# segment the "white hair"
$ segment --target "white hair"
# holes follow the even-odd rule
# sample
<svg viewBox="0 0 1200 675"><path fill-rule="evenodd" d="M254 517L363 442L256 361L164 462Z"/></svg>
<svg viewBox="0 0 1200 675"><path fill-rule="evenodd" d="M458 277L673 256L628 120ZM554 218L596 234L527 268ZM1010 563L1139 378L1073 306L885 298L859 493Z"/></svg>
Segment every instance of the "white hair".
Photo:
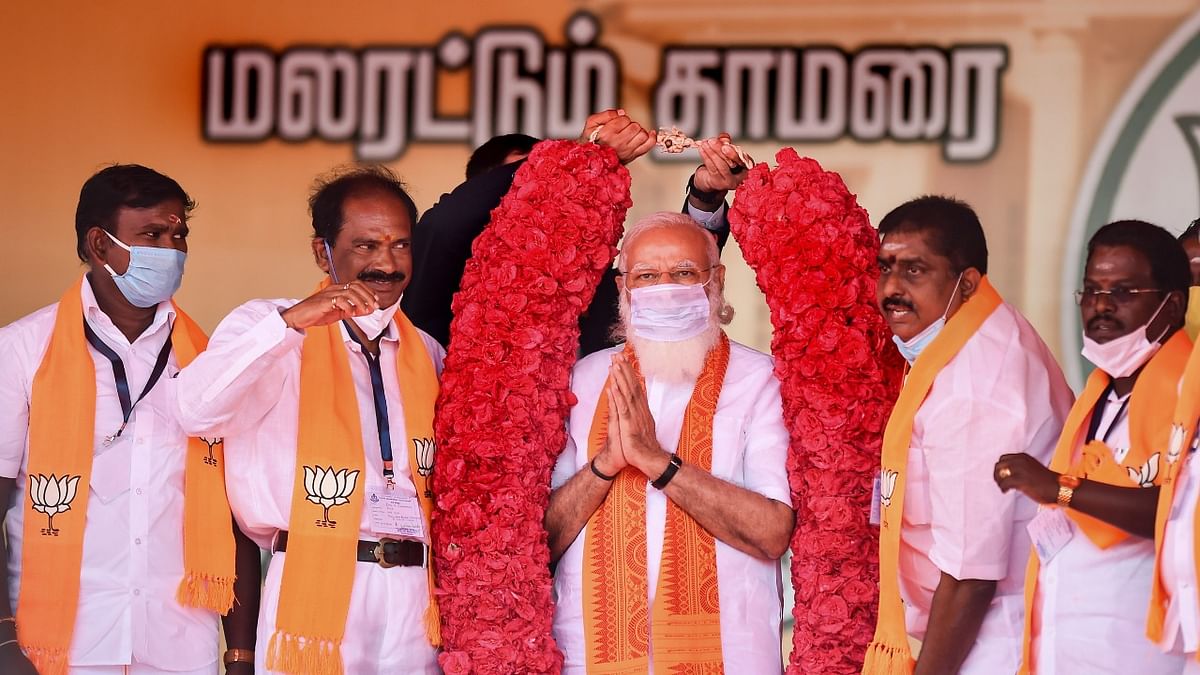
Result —
<svg viewBox="0 0 1200 675"><path fill-rule="evenodd" d="M719 252L714 234L683 213L666 211L660 211L648 215L637 221L626 230L618 259L618 269L626 272L626 253L638 237L651 230L675 227L687 230L691 230L704 234L710 267L720 264Z"/></svg>

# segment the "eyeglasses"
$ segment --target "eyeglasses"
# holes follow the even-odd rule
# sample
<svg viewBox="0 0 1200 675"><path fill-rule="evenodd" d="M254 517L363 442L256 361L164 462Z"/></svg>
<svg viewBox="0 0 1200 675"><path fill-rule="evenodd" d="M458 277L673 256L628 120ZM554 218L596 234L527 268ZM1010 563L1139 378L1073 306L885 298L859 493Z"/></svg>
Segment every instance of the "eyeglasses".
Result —
<svg viewBox="0 0 1200 675"><path fill-rule="evenodd" d="M647 270L640 270L620 272L625 278L627 285L631 288L639 288L658 284L664 275L669 275L671 283L686 285L695 285L706 283L711 277L711 271L718 266L701 269L688 267L662 272Z"/></svg>
<svg viewBox="0 0 1200 675"><path fill-rule="evenodd" d="M1123 305L1132 301L1141 294L1148 293L1165 293L1164 289L1113 288L1115 289L1084 289L1075 291L1074 296L1077 304L1094 303L1101 296L1107 296L1116 304Z"/></svg>

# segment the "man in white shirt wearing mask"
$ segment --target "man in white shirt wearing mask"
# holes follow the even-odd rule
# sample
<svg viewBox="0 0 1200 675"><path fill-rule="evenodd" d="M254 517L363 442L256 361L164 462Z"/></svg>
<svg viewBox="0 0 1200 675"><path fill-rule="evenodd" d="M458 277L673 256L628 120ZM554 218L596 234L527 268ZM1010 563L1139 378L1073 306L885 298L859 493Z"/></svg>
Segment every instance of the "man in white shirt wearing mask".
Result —
<svg viewBox="0 0 1200 675"><path fill-rule="evenodd" d="M0 506L5 512L6 556L0 569L0 673L15 675L70 673L74 675L217 675L222 660L229 675L252 673L261 569L258 548L234 527L224 489L224 464L219 437L189 437L175 415L176 376L208 339L172 299L183 281L193 201L175 180L143 165L115 163L93 174L81 188L75 217L76 253L87 268L57 301L0 329ZM219 651L219 614L224 614L226 651L223 660Z"/></svg>
<svg viewBox="0 0 1200 675"><path fill-rule="evenodd" d="M1001 297L988 280L988 251L981 223L968 204L943 196L925 196L900 205L881 220L877 301L909 369L885 433L880 482L880 612L875 636L863 670L870 675L912 672L909 637L922 641L915 665L916 674L969 673L983 675L1013 675L1020 661L1024 571L1030 545L1024 528L1037 507L1021 495L1003 494L992 483L993 462L1004 452L1023 452L1047 460L1072 396L1055 359L1028 321Z"/></svg>
<svg viewBox="0 0 1200 675"><path fill-rule="evenodd" d="M184 427L225 437L229 467L228 493L234 516L249 536L272 552L259 621L258 672L319 673L438 673L428 547L433 404L444 352L434 339L416 329L397 308L411 273L411 233L416 207L398 179L385 167L365 166L319 181L310 199L315 263L326 277L307 299L253 300L234 310L216 329L208 351L180 375L179 405Z"/></svg>
<svg viewBox="0 0 1200 675"><path fill-rule="evenodd" d="M713 236L682 213L656 213L633 225L626 233L618 264L620 319L617 329L628 342L583 358L574 368L572 390L579 400L570 413L568 443L556 466L546 521L552 560L556 561L554 635L565 656L564 673L607 672L661 672L674 667L717 666L756 673L780 673L780 557L786 550L794 524L785 466L788 438L781 411L780 389L770 357L728 340L721 327L733 315L723 296L724 273Z"/></svg>
<svg viewBox="0 0 1200 675"><path fill-rule="evenodd" d="M1028 572L1025 668L1038 675L1062 673L1139 673L1168 675L1181 672L1184 662L1180 653L1161 653L1146 636L1147 612L1153 580L1155 519L1161 485L1171 462L1166 455L1180 379L1191 350L1191 342L1182 329L1191 277L1185 252L1166 230L1142 221L1121 221L1105 225L1091 238L1081 290L1077 292L1083 330L1083 355L1097 366L1067 417L1049 468L1026 454L1005 455L996 462L995 479L1003 491L1018 490L1043 506L1029 528L1034 547Z"/></svg>

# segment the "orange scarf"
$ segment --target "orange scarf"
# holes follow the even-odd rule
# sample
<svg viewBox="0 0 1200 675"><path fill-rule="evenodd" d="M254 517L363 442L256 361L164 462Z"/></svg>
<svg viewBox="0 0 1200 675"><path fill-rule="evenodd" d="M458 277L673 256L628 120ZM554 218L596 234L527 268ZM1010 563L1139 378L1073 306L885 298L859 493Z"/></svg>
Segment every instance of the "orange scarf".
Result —
<svg viewBox="0 0 1200 675"><path fill-rule="evenodd" d="M1147 637L1155 643L1162 643L1166 612L1171 599L1163 582L1161 558L1166 524L1172 509L1177 481L1191 455L1186 449L1192 446L1196 436L1197 425L1200 420L1200 348L1193 348L1186 365L1173 415L1163 480L1157 509L1155 533L1156 555L1154 580L1147 622ZM1195 561L1200 564L1200 536L1196 537ZM1200 529L1200 518L1196 518L1196 525Z"/></svg>
<svg viewBox="0 0 1200 675"><path fill-rule="evenodd" d="M905 492L905 478L914 419L939 373L958 353L990 315L1002 304L1002 299L984 276L977 291L947 322L944 328L922 353L907 376L885 430L882 453L881 486L881 522L879 568L879 614L875 635L867 650L862 673L872 675L894 675L912 673L915 663L909 647L903 603L899 588L899 556Z"/></svg>
<svg viewBox="0 0 1200 675"><path fill-rule="evenodd" d="M21 592L17 613L21 647L43 675L65 675L77 609L91 469L94 455L96 384L94 363L83 331L82 276L60 299L49 344L32 384L29 424L28 471L30 483L24 513ZM232 608L235 571L235 545L223 474L223 451L218 441L210 452L208 443L198 438L188 439L184 488L184 576L177 595L179 603L223 613ZM207 336L177 305L171 339L178 367L186 367L207 345Z"/></svg>
<svg viewBox="0 0 1200 675"><path fill-rule="evenodd" d="M646 507L647 478L635 469L625 468L615 480L607 498L587 522L583 574L584 632L587 649L587 672L593 675L646 674L649 666L649 641L653 635L655 675L671 673L723 673L715 539L672 501L668 500L662 558L654 605L648 610ZM709 352L685 411L677 453L685 463L711 472L714 415L729 362L730 347L728 338L722 334L719 344ZM603 388L589 433L588 457L593 459L606 444L609 412ZM633 350L626 344L626 354L634 357Z"/></svg>
<svg viewBox="0 0 1200 675"><path fill-rule="evenodd" d="M296 471L290 515L287 561L283 574L274 635L270 639L266 664L270 670L307 675L340 675L345 671L340 653L355 575L357 542L363 502L360 477L365 467L359 411L347 351L339 324L308 328L302 345ZM399 336L397 367L408 442L410 472L429 532L432 494L420 473L417 452L426 451L432 442L434 405L439 388L435 366L420 335L404 314L398 312L393 319ZM439 618L433 595L433 565L429 565L428 606L424 622L432 644L440 644ZM317 289L330 285L327 278Z"/></svg>
<svg viewBox="0 0 1200 675"><path fill-rule="evenodd" d="M1095 406L1108 387L1110 376L1098 369L1093 370L1083 391L1069 412L1050 464L1052 471L1121 487L1147 487L1161 484L1160 448L1167 447L1171 428L1170 418L1175 407L1178 383L1192 346L1184 331L1176 332L1150 360L1137 378L1129 400L1129 425L1130 447L1122 462L1116 462L1111 448L1098 439L1083 446L1078 458L1073 459L1075 448L1079 447ZM1035 551L1031 551L1025 578L1025 618L1022 666L1019 672L1025 674L1032 672L1032 629L1040 563ZM1090 516L1068 509L1065 513L1098 548L1107 549L1132 535Z"/></svg>

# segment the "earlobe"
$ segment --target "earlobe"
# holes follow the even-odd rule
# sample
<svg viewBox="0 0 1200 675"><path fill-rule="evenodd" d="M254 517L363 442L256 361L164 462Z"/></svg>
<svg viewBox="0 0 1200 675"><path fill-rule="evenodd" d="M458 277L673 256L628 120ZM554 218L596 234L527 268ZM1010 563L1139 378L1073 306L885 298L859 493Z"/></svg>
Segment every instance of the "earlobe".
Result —
<svg viewBox="0 0 1200 675"><path fill-rule="evenodd" d="M970 267L963 272L960 284L960 291L961 297L964 302L974 295L978 289L982 278L981 274L975 267Z"/></svg>
<svg viewBox="0 0 1200 675"><path fill-rule="evenodd" d="M328 273L330 268L325 245L325 240L318 237L312 238L312 249L315 263L323 272Z"/></svg>

